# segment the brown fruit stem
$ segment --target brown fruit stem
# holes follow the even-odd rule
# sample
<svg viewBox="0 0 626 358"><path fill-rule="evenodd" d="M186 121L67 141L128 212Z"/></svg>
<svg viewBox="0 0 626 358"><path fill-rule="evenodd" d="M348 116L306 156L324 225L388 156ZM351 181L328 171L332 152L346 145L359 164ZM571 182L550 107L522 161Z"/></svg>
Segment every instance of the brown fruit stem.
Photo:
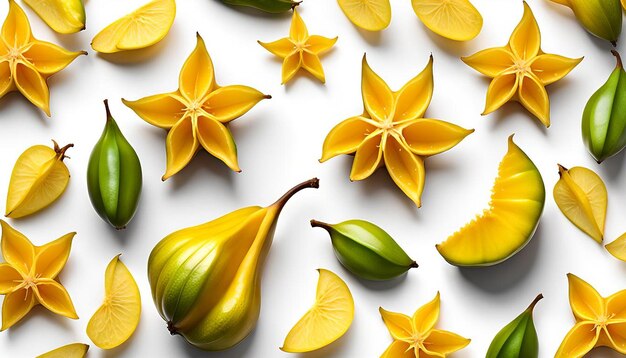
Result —
<svg viewBox="0 0 626 358"><path fill-rule="evenodd" d="M616 67L623 68L623 65L622 60L620 55L616 50L612 49L611 52L616 58L617 62Z"/></svg>
<svg viewBox="0 0 626 358"><path fill-rule="evenodd" d="M568 171L568 169L563 166L559 164L557 164L557 165L559 169L559 176L561 177L563 173Z"/></svg>
<svg viewBox="0 0 626 358"><path fill-rule="evenodd" d="M71 143L64 146L65 147L60 147L56 141L54 140L52 140L54 146L54 150L62 162L65 158L70 158L64 154L70 148L74 147L74 144Z"/></svg>
<svg viewBox="0 0 626 358"><path fill-rule="evenodd" d="M536 297L531 303L527 309L526 311L533 311L535 306L544 296L541 293L536 296Z"/></svg>
<svg viewBox="0 0 626 358"><path fill-rule="evenodd" d="M419 266L416 261L412 261L410 265L408 266L411 268L418 268Z"/></svg>
<svg viewBox="0 0 626 358"><path fill-rule="evenodd" d="M333 225L313 219L311 220L310 221L311 227L319 227L324 229L329 232L331 231L332 226Z"/></svg>
<svg viewBox="0 0 626 358"><path fill-rule="evenodd" d="M112 115L110 111L110 109L108 103L108 99L104 99L104 104L106 112L107 120L107 122L111 120L112 119Z"/></svg>
<svg viewBox="0 0 626 358"><path fill-rule="evenodd" d="M300 5L302 1L293 1L292 4L291 9L293 10L298 6Z"/></svg>
<svg viewBox="0 0 626 358"><path fill-rule="evenodd" d="M279 213L287 202L298 192L304 189L309 188L315 188L315 189L319 188L319 178L313 178L299 184L292 188L288 191L273 204L271 205L277 207L277 212Z"/></svg>

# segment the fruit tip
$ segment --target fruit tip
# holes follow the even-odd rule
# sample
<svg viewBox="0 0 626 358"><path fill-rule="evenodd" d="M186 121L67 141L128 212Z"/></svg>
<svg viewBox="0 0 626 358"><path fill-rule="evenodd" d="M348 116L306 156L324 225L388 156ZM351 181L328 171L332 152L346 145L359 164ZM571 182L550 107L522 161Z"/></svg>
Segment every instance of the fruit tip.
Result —
<svg viewBox="0 0 626 358"><path fill-rule="evenodd" d="M313 219L311 219L310 222L311 227L319 227L327 230L328 232L331 228L331 225L327 223Z"/></svg>
<svg viewBox="0 0 626 358"><path fill-rule="evenodd" d="M543 294L541 293L539 293L531 303L527 309L527 311L532 311L536 305L540 300L544 298Z"/></svg>
<svg viewBox="0 0 626 358"><path fill-rule="evenodd" d="M416 261L413 260L409 266L411 268L418 268L419 266Z"/></svg>
<svg viewBox="0 0 626 358"><path fill-rule="evenodd" d="M262 97L265 99L272 99L272 96L268 94L267 94Z"/></svg>
<svg viewBox="0 0 626 358"><path fill-rule="evenodd" d="M611 43L613 47L617 47L617 43L616 40L611 41L609 42Z"/></svg>
<svg viewBox="0 0 626 358"><path fill-rule="evenodd" d="M104 99L103 101L105 108L107 119L108 120L112 117L108 103L108 99Z"/></svg>
<svg viewBox="0 0 626 358"><path fill-rule="evenodd" d="M557 164L559 171L558 170L559 176L563 175L561 174L568 171L568 169L560 164L557 163Z"/></svg>
<svg viewBox="0 0 626 358"><path fill-rule="evenodd" d="M615 49L611 49L611 51L612 55L616 57L616 61L617 61L616 67L624 68L623 67L622 60L620 54Z"/></svg>

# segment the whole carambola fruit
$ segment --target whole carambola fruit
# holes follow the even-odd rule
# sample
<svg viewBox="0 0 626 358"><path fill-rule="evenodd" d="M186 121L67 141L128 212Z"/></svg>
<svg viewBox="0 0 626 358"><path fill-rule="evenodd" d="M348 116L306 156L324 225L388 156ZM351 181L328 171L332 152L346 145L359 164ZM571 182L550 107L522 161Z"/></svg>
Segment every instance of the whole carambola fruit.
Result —
<svg viewBox="0 0 626 358"><path fill-rule="evenodd" d="M551 0L557 3L570 7L578 20L586 30L595 36L610 41L614 46L618 40L622 27L622 10L620 0Z"/></svg>
<svg viewBox="0 0 626 358"><path fill-rule="evenodd" d="M583 112L582 125L582 132L583 140L588 150L598 163L615 154L622 150L626 145L626 72L623 67L621 59L618 53L613 50L612 53L617 57L617 63L616 67L604 85L597 90L590 98Z"/></svg>
<svg viewBox="0 0 626 358"><path fill-rule="evenodd" d="M543 295L539 294L530 305L527 309L506 326L497 334L489 347L486 358L538 358L539 346L537 334L533 320L533 310L538 301L542 299Z"/></svg>
<svg viewBox="0 0 626 358"><path fill-rule="evenodd" d="M222 0L222 2L229 5L249 7L255 8L262 11L272 13L281 13L289 11L300 4L300 1L284 0Z"/></svg>
<svg viewBox="0 0 626 358"><path fill-rule="evenodd" d="M311 226L324 228L330 235L335 254L339 261L352 273L362 278L370 280L388 280L403 274L411 268L418 267L417 263L411 259L390 235L381 228L372 223L362 220L350 220L335 224L329 224L315 220L311 220Z"/></svg>
<svg viewBox="0 0 626 358"><path fill-rule="evenodd" d="M139 159L135 151L125 138L111 114L108 105L108 100L104 101L107 116L105 128L99 140L93 149L88 164L87 183L90 200L97 213L107 222L118 229L123 229L131 220L136 212L141 191L142 183L142 171Z"/></svg>
<svg viewBox="0 0 626 358"><path fill-rule="evenodd" d="M201 349L214 351L227 349L239 343L250 333L256 324L260 313L262 267L272 242L278 217L286 202L296 193L305 188L318 188L319 180L315 178L295 186L273 204L267 207L253 206L240 209L206 223L174 232L159 242L151 252L148 263L148 276L152 294L157 310L165 321L171 334L180 334L191 344Z"/></svg>

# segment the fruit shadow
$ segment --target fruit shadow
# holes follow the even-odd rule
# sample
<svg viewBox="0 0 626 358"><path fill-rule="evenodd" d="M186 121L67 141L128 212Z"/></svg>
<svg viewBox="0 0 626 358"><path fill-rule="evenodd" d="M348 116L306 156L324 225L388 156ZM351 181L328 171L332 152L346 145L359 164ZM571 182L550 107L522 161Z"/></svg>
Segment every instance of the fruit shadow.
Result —
<svg viewBox="0 0 626 358"><path fill-rule="evenodd" d="M177 26L173 26L167 36L157 43L146 48L133 50L123 51L120 52L107 54L103 53L96 53L98 58L120 65L131 66L139 66L149 61L157 58L159 54L165 50L176 37L173 33Z"/></svg>
<svg viewBox="0 0 626 358"><path fill-rule="evenodd" d="M6 117L6 115L1 112L8 110L9 106L21 106L20 110L25 110L29 112L29 116L20 116L20 118L33 117L37 118L46 126L50 126L50 119L53 118L53 112L51 117L47 117L47 115L41 110L28 101L20 92L14 91L7 94L0 99L0 117Z"/></svg>
<svg viewBox="0 0 626 358"><path fill-rule="evenodd" d="M383 39L383 31L385 31L386 30L376 31L371 31L363 29L360 28L354 25L352 25L353 27L357 32L369 45L373 46L377 46L381 44Z"/></svg>
<svg viewBox="0 0 626 358"><path fill-rule="evenodd" d="M511 117L514 117L514 114L519 114L518 118L519 117L528 117L523 119L532 122L542 134L547 135L548 128L545 127L541 121L529 112L519 103L515 101L511 101L506 103L501 107L495 111L482 117L488 116L493 117L495 120L490 121L493 129L501 125L506 121L511 120ZM487 79L487 82L490 82L490 79Z"/></svg>
<svg viewBox="0 0 626 358"><path fill-rule="evenodd" d="M286 11L282 13L271 13L256 9L251 7L243 6L228 5L221 0L214 0L214 2L219 4L224 7L232 11L243 15L248 17L257 18L271 19L280 18L291 18L293 12L289 11ZM298 12L302 12L300 7L298 6Z"/></svg>
<svg viewBox="0 0 626 358"><path fill-rule="evenodd" d="M17 337L17 335L21 334L22 330L27 331L27 329L23 327L27 321L36 317L41 317L44 319L55 323L56 326L55 329L62 329L67 332L72 332L71 321L75 321L70 319L53 313L41 305L36 305L38 306L33 307L29 313L25 316L17 323L13 326L7 330L7 336L9 340Z"/></svg>
<svg viewBox="0 0 626 358"><path fill-rule="evenodd" d="M606 159L605 161L598 165L602 174L601 176L607 178L612 182L617 182L618 179L622 171L624 166L624 162L626 154L626 150L623 150L618 153L612 157Z"/></svg>
<svg viewBox="0 0 626 358"><path fill-rule="evenodd" d="M187 357L196 358L205 358L209 357L214 358L226 358L243 357L248 355L256 338L256 333L257 329L255 328L245 339L234 347L223 351L204 351L191 345L182 337L175 336L171 339L176 339L177 343L180 348L179 350Z"/></svg>
<svg viewBox="0 0 626 358"><path fill-rule="evenodd" d="M486 291L495 293L504 291L516 286L531 272L531 269L536 260L541 245L542 237L542 226L540 223L531 241L522 250L506 261L496 265L487 267L459 267L459 271L464 278L476 286Z"/></svg>
<svg viewBox="0 0 626 358"><path fill-rule="evenodd" d="M597 347L584 356L587 358L615 358L624 357L624 355L607 347Z"/></svg>
<svg viewBox="0 0 626 358"><path fill-rule="evenodd" d="M439 49L456 58L460 61L460 57L469 55L469 42L472 40L466 41L457 41L446 38L437 34L433 32L425 26L422 22L417 19L418 28L422 31L426 33L432 44L433 44Z"/></svg>

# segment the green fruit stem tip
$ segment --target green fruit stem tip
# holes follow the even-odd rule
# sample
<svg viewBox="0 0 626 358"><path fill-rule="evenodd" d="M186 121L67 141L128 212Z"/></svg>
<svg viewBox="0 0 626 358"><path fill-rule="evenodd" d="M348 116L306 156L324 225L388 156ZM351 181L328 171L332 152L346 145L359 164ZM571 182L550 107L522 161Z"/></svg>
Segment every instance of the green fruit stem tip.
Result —
<svg viewBox="0 0 626 358"><path fill-rule="evenodd" d="M623 70L623 65L621 57L618 52L614 49L612 49L611 52L616 58L617 62L616 67L622 68Z"/></svg>
<svg viewBox="0 0 626 358"><path fill-rule="evenodd" d="M299 184L292 188L276 201L272 206L277 207L279 213L287 202L292 198L295 194L304 189L311 188L315 188L315 189L319 188L319 178L313 178Z"/></svg>
<svg viewBox="0 0 626 358"><path fill-rule="evenodd" d="M59 158L62 160L69 157L65 155L66 151L70 148L74 147L74 144L71 143L64 146L65 147L60 147L56 141L54 140L52 140L54 148L54 150Z"/></svg>
<svg viewBox="0 0 626 358"><path fill-rule="evenodd" d="M535 309L534 308L539 301L544 298L543 294L539 293L536 297L531 303L526 310L526 311L531 312Z"/></svg>

